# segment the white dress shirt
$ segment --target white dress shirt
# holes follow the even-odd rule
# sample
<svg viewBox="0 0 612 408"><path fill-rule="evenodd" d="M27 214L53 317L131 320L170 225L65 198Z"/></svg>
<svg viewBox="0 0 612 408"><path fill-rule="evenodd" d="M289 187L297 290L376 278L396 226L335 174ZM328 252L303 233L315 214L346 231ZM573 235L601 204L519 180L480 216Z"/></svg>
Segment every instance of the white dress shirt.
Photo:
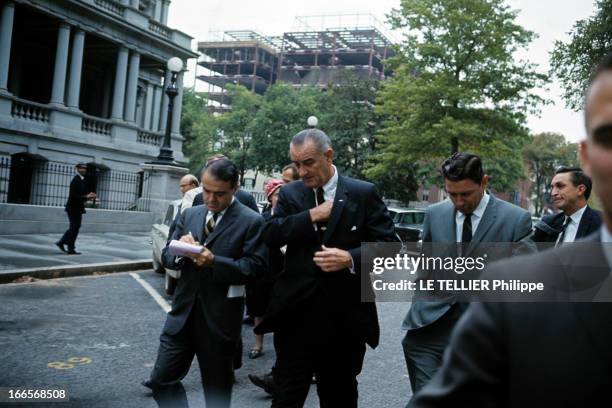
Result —
<svg viewBox="0 0 612 408"><path fill-rule="evenodd" d="M190 190L185 193L182 200L181 204L180 211L182 211L188 208L192 207L193 202L196 195L203 192L203 188L201 187L197 187L195 188Z"/></svg>
<svg viewBox="0 0 612 408"><path fill-rule="evenodd" d="M333 202L335 198L337 188L338 180L338 172L336 166L332 165L334 172L332 176L325 185L323 185L324 196L325 202L329 201ZM317 198L317 189L315 188L311 190L313 190L315 197L316 205L319 205Z"/></svg>
<svg viewBox="0 0 612 408"><path fill-rule="evenodd" d="M482 217L490 200L489 194L486 191L479 204L476 208L472 214L471 218L472 228L472 237L474 237L479 224ZM456 211L456 242L460 243L462 240L463 224L465 219L465 215L459 211Z"/></svg>
<svg viewBox="0 0 612 408"><path fill-rule="evenodd" d="M581 219L586 209L586 204L584 207L577 211L573 213L570 217L571 220L567 226L565 230L565 234L563 234L563 243L570 242L575 242L576 236ZM559 243L559 239L561 238L562 233L560 233L558 237L556 242ZM564 223L567 221L567 215L564 219Z"/></svg>

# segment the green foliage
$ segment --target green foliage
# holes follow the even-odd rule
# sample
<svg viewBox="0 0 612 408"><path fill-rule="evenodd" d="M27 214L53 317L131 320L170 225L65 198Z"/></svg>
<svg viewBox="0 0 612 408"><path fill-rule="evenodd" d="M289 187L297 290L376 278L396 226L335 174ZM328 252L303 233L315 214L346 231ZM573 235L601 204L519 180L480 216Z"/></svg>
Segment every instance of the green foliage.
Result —
<svg viewBox="0 0 612 408"><path fill-rule="evenodd" d="M185 139L183 143L183 150L185 154L189 159L189 168L192 173L197 173L201 168L206 159L214 153L214 144L218 137L218 122L217 118L209 114L206 106L207 102L206 99L185 87L183 97L183 105L181 121L181 133Z"/></svg>
<svg viewBox="0 0 612 408"><path fill-rule="evenodd" d="M556 41L550 57L551 65L551 71L559 80L564 90L564 98L568 107L577 111L582 108L582 100L592 71L603 57L612 51L612 0L598 0L596 4L597 14L586 19L577 21L570 33L570 39L568 43Z"/></svg>
<svg viewBox="0 0 612 408"><path fill-rule="evenodd" d="M563 166L567 166L574 167L579 166L578 155L578 147L577 143L568 143L563 135L552 133L541 133L534 136L530 136L530 143L526 145L523 151L524 160L527 166L529 175L532 181L531 193L534 198L535 214L540 214L545 205L550 205L551 183L556 168Z"/></svg>
<svg viewBox="0 0 612 408"><path fill-rule="evenodd" d="M394 9L388 18L394 28L405 31L404 41L397 49L397 54L388 61L388 67L394 71L394 76L384 83L376 101L376 111L382 118L382 129L378 132L380 148L367 175L375 178L390 171L411 172L415 163L439 163L452 152L459 150L473 152L483 157L487 172L492 176L492 188L499 190L511 189L516 181L523 175L521 151L528 138L525 122L526 114L536 110L537 105L546 101L531 93L531 89L542 85L547 77L536 72L533 64L518 60L513 56L516 50L527 46L535 35L515 23L516 13L500 0L403 0L399 9Z"/></svg>

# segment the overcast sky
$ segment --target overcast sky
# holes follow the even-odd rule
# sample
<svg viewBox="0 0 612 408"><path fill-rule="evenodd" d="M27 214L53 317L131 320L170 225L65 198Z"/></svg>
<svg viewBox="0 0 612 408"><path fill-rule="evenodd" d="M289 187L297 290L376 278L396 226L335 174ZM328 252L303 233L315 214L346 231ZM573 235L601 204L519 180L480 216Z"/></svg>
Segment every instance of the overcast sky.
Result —
<svg viewBox="0 0 612 408"><path fill-rule="evenodd" d="M194 42L212 39L214 32L221 32L225 30L248 29L255 30L265 35L278 35L296 28L295 16L342 14L371 13L383 23L385 14L395 7L399 7L399 0L310 0L306 1L284 0L267 0L259 2L243 0L172 0L169 15L169 26L180 30L194 37ZM567 33L577 20L593 15L595 8L592 0L507 0L512 8L520 11L518 21L522 26L537 33L540 37L534 41L528 51L518 55L539 65L539 71L547 72L549 66L548 59L555 40L567 40ZM540 92L554 101L554 105L543 107L540 117L529 117L528 126L533 133L552 131L565 135L569 140L576 141L583 139L585 135L582 123L582 112L574 112L566 108L559 87L552 83L548 92ZM192 62L185 84L190 87L193 83L194 71ZM204 85L199 84L197 89L205 89Z"/></svg>

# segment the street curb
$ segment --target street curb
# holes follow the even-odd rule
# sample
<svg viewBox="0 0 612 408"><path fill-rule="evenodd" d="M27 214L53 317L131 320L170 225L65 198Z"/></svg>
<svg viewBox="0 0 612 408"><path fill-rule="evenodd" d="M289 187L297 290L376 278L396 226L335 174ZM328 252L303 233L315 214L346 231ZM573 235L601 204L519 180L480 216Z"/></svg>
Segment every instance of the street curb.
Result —
<svg viewBox="0 0 612 408"><path fill-rule="evenodd" d="M25 269L17 269L0 271L0 284L10 283L19 278L25 276L29 276L38 279L50 279L90 275L98 272L109 273L148 269L152 269L152 262L149 258L144 260L126 261L110 262L89 264L73 265L65 265L49 267Z"/></svg>

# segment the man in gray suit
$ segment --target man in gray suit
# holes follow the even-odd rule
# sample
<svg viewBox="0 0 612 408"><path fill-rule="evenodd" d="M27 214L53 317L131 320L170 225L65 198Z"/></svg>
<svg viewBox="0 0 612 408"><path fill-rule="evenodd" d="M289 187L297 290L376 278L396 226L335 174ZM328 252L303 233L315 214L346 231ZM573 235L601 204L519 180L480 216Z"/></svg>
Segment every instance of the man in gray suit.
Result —
<svg viewBox="0 0 612 408"><path fill-rule="evenodd" d="M233 378L233 355L240 337L244 303L244 285L265 270L266 247L260 237L263 220L261 216L240 203L234 196L238 183L238 170L228 159L220 159L209 165L202 176L205 205L188 208L180 214L172 239L192 244L202 243L204 247L199 254L181 258L172 255L167 246L162 253L165 267L182 270L175 293L173 302L160 338L159 352L150 380L143 384L155 392L177 386L187 373L195 354L198 359L207 408L230 407Z"/></svg>
<svg viewBox="0 0 612 408"><path fill-rule="evenodd" d="M501 243L518 242L527 238L531 233L531 218L528 212L510 203L497 199L487 192L488 177L483 170L481 160L478 156L467 153L456 153L443 162L441 169L449 199L431 206L426 209L423 231L423 243L433 243L436 251L451 251L455 253L437 254L444 256L475 256L478 243L489 242ZM438 301L414 301L403 322L403 328L408 331L402 342L411 385L414 393L423 387L438 369L441 363L444 350L448 344L450 333L466 307L467 303L460 303L452 298ZM453 245L439 245L445 243Z"/></svg>

